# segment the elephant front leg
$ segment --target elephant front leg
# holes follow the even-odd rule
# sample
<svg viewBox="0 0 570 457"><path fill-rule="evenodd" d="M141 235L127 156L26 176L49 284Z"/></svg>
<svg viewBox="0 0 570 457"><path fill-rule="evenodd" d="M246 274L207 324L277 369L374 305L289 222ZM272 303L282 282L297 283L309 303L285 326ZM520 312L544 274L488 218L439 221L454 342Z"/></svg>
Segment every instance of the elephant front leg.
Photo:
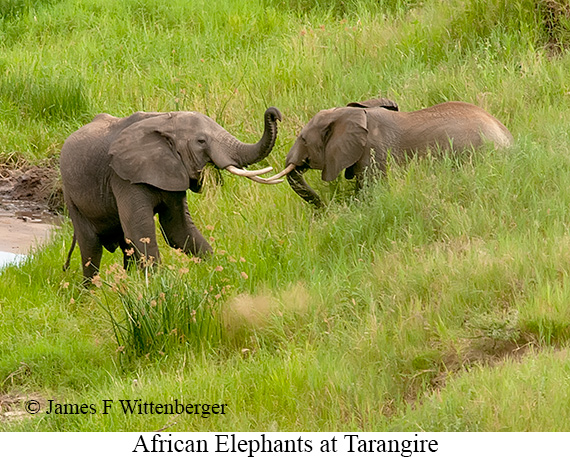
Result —
<svg viewBox="0 0 570 457"><path fill-rule="evenodd" d="M372 147L370 150L370 154L364 157L353 165L345 170L345 175L346 179L351 179L355 178L355 192L358 193L364 189L367 185L382 179L386 179L386 155L381 149L378 154Z"/></svg>
<svg viewBox="0 0 570 457"><path fill-rule="evenodd" d="M158 209L159 220L162 228L165 239L170 246L176 249L180 249L187 254L189 254L204 258L211 254L213 251L210 245L196 227L193 222L188 209L186 198L186 192L182 193L172 193L180 195L174 195L162 204Z"/></svg>
<svg viewBox="0 0 570 457"><path fill-rule="evenodd" d="M124 237L119 244L121 251L123 254L123 269L128 270L131 265L136 265L137 257L135 254L135 248L132 244L128 243Z"/></svg>
<svg viewBox="0 0 570 457"><path fill-rule="evenodd" d="M130 193L117 194L116 198L120 222L124 233L125 240L119 244L123 250L125 266L131 258L136 259L141 267L145 267L160 262L160 258L156 236L156 230L154 220L154 193L143 186L135 186L131 185Z"/></svg>
<svg viewBox="0 0 570 457"><path fill-rule="evenodd" d="M122 243L123 254L123 260L126 267L133 259L142 267L147 267L160 262L160 256L157 242L153 211L149 210L143 211L139 209L133 212L132 217L127 217L123 227L125 235L125 243Z"/></svg>

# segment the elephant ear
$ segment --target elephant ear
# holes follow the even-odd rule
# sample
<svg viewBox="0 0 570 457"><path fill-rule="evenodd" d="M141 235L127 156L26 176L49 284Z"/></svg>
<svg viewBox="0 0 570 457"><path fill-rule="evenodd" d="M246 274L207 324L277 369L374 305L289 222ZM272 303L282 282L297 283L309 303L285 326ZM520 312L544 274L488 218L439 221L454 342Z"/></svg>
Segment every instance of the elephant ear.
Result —
<svg viewBox="0 0 570 457"><path fill-rule="evenodd" d="M321 178L325 181L331 181L337 178L341 171L355 164L364 154L366 150L367 138L368 131L366 113L364 110L346 109L341 109L337 118L329 125L328 140L325 145L324 164Z"/></svg>
<svg viewBox="0 0 570 457"><path fill-rule="evenodd" d="M372 99L360 102L352 102L347 105L348 107L369 108L383 108L394 111L399 111L399 108L396 102L393 101L386 98L375 98L377 99Z"/></svg>
<svg viewBox="0 0 570 457"><path fill-rule="evenodd" d="M109 151L111 158L110 166L120 177L133 183L145 183L167 191L185 191L189 188L190 177L177 150L172 115L167 112L135 123L124 129L111 144Z"/></svg>

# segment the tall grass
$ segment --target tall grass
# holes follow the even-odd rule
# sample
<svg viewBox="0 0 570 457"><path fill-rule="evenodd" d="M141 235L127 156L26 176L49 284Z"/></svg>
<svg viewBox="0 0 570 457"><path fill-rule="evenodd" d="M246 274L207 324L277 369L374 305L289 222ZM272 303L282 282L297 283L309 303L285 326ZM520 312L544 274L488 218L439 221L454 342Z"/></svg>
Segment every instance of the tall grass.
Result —
<svg viewBox="0 0 570 457"><path fill-rule="evenodd" d="M230 414L202 421L180 416L170 430L568 430L568 412L563 411L564 359L569 341L568 288L570 144L567 122L570 112L566 10L563 2L539 1L314 2L310 1L210 2L103 0L86 3L64 0L25 5L0 19L1 159L16 162L55 159L65 137L101 110L120 116L139 110L197 110L208 114L243 141L258 141L265 107L275 105L284 113L276 146L265 162L278 169L299 130L318 110L380 95L395 99L405 112L447 100L465 100L482 106L504 122L515 135L516 146L504 151L482 150L461 156L413 160L405 166L390 165L387 178L355 196L351 182L323 183L315 171L306 177L328 202L325 210L317 214L286 186L259 186L222 173L222 183L208 172L202 195L188 195L190 214L215 249L213 259L198 264L161 244L163 265L150 275L119 270L120 254L104 253L102 273L91 288L82 288L79 256L76 252L69 272L59 270L71 235L69 225L22 267L3 270L0 285L0 393L11 396L26 394L81 403L99 402L103 398L141 398L165 402L175 398L228 403ZM162 417L129 417L117 413L85 417L39 416L19 422L0 422L0 429L12 430L155 430L167 425Z"/></svg>
<svg viewBox="0 0 570 457"><path fill-rule="evenodd" d="M7 18L9 19L18 18L36 9L41 9L45 5L51 5L59 0L39 0L41 1L33 0L0 0L0 18Z"/></svg>
<svg viewBox="0 0 570 457"><path fill-rule="evenodd" d="M5 95L5 99L8 103L8 109L17 110L21 116L48 121L67 121L81 116L88 109L88 98L82 81L78 78L57 77L51 78L45 76L37 78L27 74L15 74L7 73L0 81L0 91Z"/></svg>

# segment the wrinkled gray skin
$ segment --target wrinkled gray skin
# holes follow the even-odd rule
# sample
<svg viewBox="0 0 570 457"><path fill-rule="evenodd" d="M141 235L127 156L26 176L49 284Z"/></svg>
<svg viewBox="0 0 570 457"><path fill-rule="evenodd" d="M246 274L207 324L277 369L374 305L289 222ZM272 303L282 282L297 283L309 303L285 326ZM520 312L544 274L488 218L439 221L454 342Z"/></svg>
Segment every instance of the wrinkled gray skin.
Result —
<svg viewBox="0 0 570 457"><path fill-rule="evenodd" d="M241 168L264 159L273 148L277 133L277 120L281 120L281 113L275 108L269 108L265 113L265 128L262 138L255 144L243 144L207 116L194 112L149 113L139 112L124 118L118 118L102 113L69 137L63 145L60 160L64 197L74 228L74 242L68 257L67 266L76 240L79 244L85 278L92 278L99 269L103 247L112 252L119 246L123 251L125 268L134 247L134 258L140 258L143 254L147 260L160 261L155 231L154 214L158 214L164 236L169 245L192 255L205 256L212 252L212 248L193 223L187 207L186 190L199 191L201 187L201 172L208 162L223 170L230 165Z"/></svg>
<svg viewBox="0 0 570 457"><path fill-rule="evenodd" d="M324 206L320 197L305 181L303 174L307 169L322 170L322 180L333 181L344 169L346 179L356 178L357 190L362 187L365 170L369 169L372 177L385 173L388 152L399 163L416 154L422 155L431 149L446 151L459 151L482 146L486 142L494 143L495 147L506 147L513 143L513 136L502 123L481 108L464 102L447 102L414 112L399 112L396 104L385 98L350 104L346 107L323 110L316 114L304 127L287 155L286 165L295 167L287 176L288 182L296 193L308 202L320 207Z"/></svg>

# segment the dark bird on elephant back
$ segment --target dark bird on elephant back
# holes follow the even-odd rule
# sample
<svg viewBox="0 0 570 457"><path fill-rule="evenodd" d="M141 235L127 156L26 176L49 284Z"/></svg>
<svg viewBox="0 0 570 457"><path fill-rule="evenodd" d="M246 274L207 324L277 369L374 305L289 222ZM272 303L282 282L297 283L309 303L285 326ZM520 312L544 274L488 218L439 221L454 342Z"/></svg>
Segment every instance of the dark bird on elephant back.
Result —
<svg viewBox="0 0 570 457"><path fill-rule="evenodd" d="M443 103L417 111L401 112L395 102L383 98L351 103L346 107L321 110L302 129L286 158L286 168L271 179L277 179L287 175L288 182L296 193L308 202L320 207L324 206L323 201L304 179L303 174L308 169L322 170L323 181L333 181L344 169L346 179L356 178L356 189L362 188L365 175L372 177L385 174L388 154L399 164L415 155L422 155L430 151L458 151L481 147L488 141L498 148L509 146L513 143L513 136L502 123L486 111L472 104L457 101Z"/></svg>
<svg viewBox="0 0 570 457"><path fill-rule="evenodd" d="M69 137L62 147L60 162L64 197L74 228L74 239L65 265L67 269L76 241L80 247L84 278L91 278L98 272L103 247L112 252L119 246L123 251L125 267L131 258L153 262L160 261L153 215L157 213L167 244L195 256L207 256L213 249L195 226L189 213L186 197L187 188L198 193L202 184L202 172L206 164L211 163L216 167L261 183L271 184L282 182L278 179L266 179L259 176L272 168L249 171L243 168L262 160L272 151L277 135L277 121L281 121L281 112L272 106L266 110L264 117L265 125L262 137L256 144L242 143L210 118L197 112L138 112L122 119L106 114L100 114Z"/></svg>

